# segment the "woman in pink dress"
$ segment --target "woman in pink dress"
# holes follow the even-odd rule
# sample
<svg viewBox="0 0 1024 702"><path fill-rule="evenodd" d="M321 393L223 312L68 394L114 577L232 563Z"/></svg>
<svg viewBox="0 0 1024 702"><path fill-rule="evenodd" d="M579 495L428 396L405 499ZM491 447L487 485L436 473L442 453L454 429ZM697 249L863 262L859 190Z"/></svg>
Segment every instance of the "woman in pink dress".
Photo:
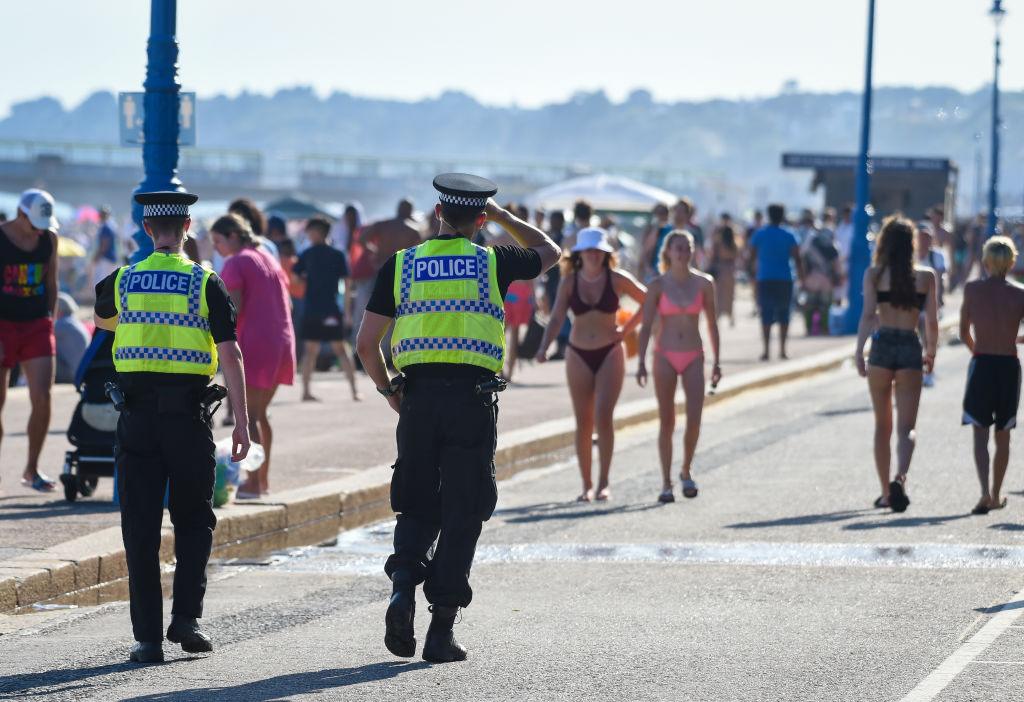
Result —
<svg viewBox="0 0 1024 702"><path fill-rule="evenodd" d="M214 245L225 260L221 276L238 311L238 342L243 354L251 436L264 447L265 459L259 470L251 473L245 483L239 487L237 498L250 499L269 493L268 479L271 455L272 431L267 412L278 386L292 384L295 371L295 345L287 279L280 265L273 257L258 250L253 233L247 222L236 215L230 214L219 218L210 229Z"/></svg>

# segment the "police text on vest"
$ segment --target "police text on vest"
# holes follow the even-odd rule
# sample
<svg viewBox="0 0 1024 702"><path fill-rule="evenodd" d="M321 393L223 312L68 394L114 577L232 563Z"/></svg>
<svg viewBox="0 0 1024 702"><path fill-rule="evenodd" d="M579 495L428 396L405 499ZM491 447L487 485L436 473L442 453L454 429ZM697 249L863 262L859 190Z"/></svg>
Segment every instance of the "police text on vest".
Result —
<svg viewBox="0 0 1024 702"><path fill-rule="evenodd" d="M478 275L478 263L475 256L434 256L415 259L414 280L418 282L446 280L476 279Z"/></svg>
<svg viewBox="0 0 1024 702"><path fill-rule="evenodd" d="M191 278L189 274L173 271L145 271L130 273L127 282L127 293L155 294L172 294L187 295Z"/></svg>

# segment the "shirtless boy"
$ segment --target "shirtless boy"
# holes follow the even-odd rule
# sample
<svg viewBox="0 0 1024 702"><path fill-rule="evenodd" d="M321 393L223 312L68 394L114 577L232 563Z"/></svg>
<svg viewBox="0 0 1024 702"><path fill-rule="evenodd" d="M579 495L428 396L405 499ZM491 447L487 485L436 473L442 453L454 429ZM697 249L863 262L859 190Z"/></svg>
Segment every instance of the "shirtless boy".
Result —
<svg viewBox="0 0 1024 702"><path fill-rule="evenodd" d="M961 422L973 425L975 462L983 496L971 513L982 514L1004 507L1007 500L1000 494L1009 456L1010 432L1015 426L1021 386L1021 367L1017 356L1016 343L1024 343L1024 337L1018 337L1020 323L1024 318L1024 287L1006 278L1007 274L1013 267L1018 252L1009 237L998 236L988 239L983 250L982 263L988 275L986 279L969 282L965 287L960 319L960 337L973 354L969 368ZM994 425L995 450L992 465L991 490L989 480L990 462L988 445L990 430Z"/></svg>

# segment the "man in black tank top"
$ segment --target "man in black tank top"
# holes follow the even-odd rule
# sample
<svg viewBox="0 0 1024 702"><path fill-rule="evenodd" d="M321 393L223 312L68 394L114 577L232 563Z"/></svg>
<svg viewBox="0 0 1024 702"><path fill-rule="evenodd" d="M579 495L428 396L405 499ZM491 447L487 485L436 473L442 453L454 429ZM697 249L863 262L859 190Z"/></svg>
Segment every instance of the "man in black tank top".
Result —
<svg viewBox="0 0 1024 702"><path fill-rule="evenodd" d="M16 218L0 225L0 411L5 401L10 369L19 365L27 381L31 406L27 429L29 447L22 485L41 492L55 490L56 482L38 473L38 459L50 424L50 396L54 373L55 342L53 320L57 297L57 241L55 232L60 225L53 213L54 201L50 193L32 188L21 195Z"/></svg>

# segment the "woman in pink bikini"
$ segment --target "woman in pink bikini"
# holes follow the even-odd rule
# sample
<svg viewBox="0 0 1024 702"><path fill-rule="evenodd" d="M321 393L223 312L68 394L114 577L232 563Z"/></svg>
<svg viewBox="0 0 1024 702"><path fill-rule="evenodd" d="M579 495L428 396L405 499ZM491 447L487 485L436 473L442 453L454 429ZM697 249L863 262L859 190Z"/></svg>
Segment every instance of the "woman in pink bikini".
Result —
<svg viewBox="0 0 1024 702"><path fill-rule="evenodd" d="M646 354L656 317L660 317L660 331L655 347L653 366L654 381L660 416L659 449L663 481L663 488L658 500L663 503L674 502L671 473L672 441L676 417L675 399L677 378L681 378L685 398L686 420L683 463L680 476L683 495L688 498L698 497L698 487L691 475L692 462L699 436L705 389L704 352L698 323L701 312L705 315L713 357L711 384L716 386L722 377L719 364L720 340L715 307L715 290L712 278L690 266L694 251L694 241L688 232L675 230L666 237L660 256L661 275L651 281L647 299L642 309L643 323L639 339L639 363L636 376L639 386L644 387L647 381Z"/></svg>
<svg viewBox="0 0 1024 702"><path fill-rule="evenodd" d="M547 349L563 325L567 312L573 312L573 324L568 346L571 352L566 355L566 373L576 419L576 449L583 485L578 501L606 500L610 498L609 475L614 446L613 411L621 391L625 372L625 356L622 340L640 321L639 311L623 326L617 326L616 317L621 295L627 295L642 305L646 297L647 289L628 273L616 268L616 259L603 228L585 228L579 231L570 256L562 261L562 275L550 321L547 326L536 360L542 363L547 360ZM600 471L596 492L592 482L592 437L596 424Z"/></svg>

